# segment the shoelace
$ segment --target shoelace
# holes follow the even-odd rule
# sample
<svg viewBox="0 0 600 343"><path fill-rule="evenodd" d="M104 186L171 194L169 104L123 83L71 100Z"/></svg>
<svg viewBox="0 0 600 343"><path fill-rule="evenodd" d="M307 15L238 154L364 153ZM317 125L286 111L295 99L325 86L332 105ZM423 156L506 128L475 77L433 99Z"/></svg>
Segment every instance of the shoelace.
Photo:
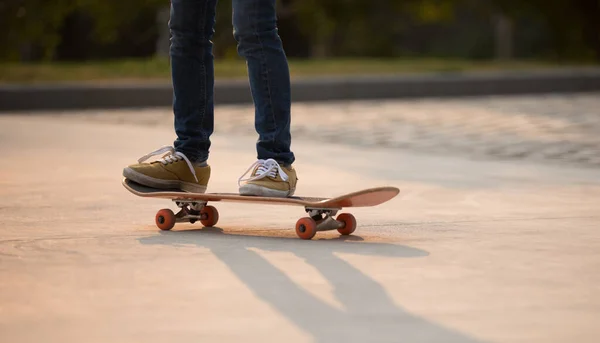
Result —
<svg viewBox="0 0 600 343"><path fill-rule="evenodd" d="M252 181L256 180L261 179L268 176L271 177L276 177L277 173L278 173L284 181L288 181L288 176L285 172L275 160L271 159L263 160L264 159L259 159L250 166L247 170L238 180L238 186L241 186L241 183L245 181ZM257 170L254 176L244 179L243 177L256 166L258 166Z"/></svg>
<svg viewBox="0 0 600 343"><path fill-rule="evenodd" d="M188 166L197 183L198 181L194 167L187 157L183 153L176 151L173 147L165 146L140 158L137 163L141 163L156 155L159 155L165 153L165 155L157 161L165 165L176 162L184 159Z"/></svg>

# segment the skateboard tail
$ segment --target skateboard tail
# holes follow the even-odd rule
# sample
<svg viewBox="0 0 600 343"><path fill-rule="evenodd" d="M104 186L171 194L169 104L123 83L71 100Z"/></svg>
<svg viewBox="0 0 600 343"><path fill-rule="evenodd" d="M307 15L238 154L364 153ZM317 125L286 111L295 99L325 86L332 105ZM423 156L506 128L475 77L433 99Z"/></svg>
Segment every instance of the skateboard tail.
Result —
<svg viewBox="0 0 600 343"><path fill-rule="evenodd" d="M335 205L335 207L370 207L382 204L392 199L398 195L400 191L399 189L392 187L382 187L378 188L373 188L366 191L361 191L330 199L322 203Z"/></svg>

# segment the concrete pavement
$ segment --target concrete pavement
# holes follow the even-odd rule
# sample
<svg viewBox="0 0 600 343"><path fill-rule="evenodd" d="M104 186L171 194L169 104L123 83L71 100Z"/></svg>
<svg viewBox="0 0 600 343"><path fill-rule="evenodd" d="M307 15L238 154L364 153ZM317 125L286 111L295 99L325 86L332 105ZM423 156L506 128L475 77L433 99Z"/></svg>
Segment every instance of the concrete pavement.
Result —
<svg viewBox="0 0 600 343"><path fill-rule="evenodd" d="M377 208L352 210L360 225L353 237L343 239L333 232L319 233L313 242L296 239L292 225L305 213L297 207L217 203L221 216L218 228L202 229L196 224L180 224L173 232L161 233L152 223L156 209L172 206L168 201L136 198L120 186L121 168L151 150L174 140L166 110L105 113L101 116L49 113L26 116L8 115L0 117L0 148L4 162L0 174L0 333L5 342L282 342L595 342L600 334L597 323L600 306L600 233L600 175L593 165L555 164L533 159L474 158L450 149L443 154L376 144L353 144L297 133L294 143L300 180L297 194L327 196L370 186L393 185L402 189L401 196ZM254 159L254 135L228 129L235 116L225 114L218 116L211 157L213 173L209 191L236 191L236 180ZM326 106L311 105L314 111L343 115ZM294 121L302 124L306 118L298 115Z"/></svg>
<svg viewBox="0 0 600 343"><path fill-rule="evenodd" d="M470 158L514 161L518 160L595 168L600 167L600 96L600 92L535 96L497 96L470 98L393 100L387 101L357 101L295 104L292 131L294 139L345 144L360 147L381 147L389 149L407 150L439 155L456 155ZM80 116L92 121L135 124L146 126L172 126L172 111L168 108L157 108L142 111L127 110L103 111L91 110L78 112ZM216 113L217 133L225 135L254 135L253 116L247 114L254 111L251 106L220 106Z"/></svg>

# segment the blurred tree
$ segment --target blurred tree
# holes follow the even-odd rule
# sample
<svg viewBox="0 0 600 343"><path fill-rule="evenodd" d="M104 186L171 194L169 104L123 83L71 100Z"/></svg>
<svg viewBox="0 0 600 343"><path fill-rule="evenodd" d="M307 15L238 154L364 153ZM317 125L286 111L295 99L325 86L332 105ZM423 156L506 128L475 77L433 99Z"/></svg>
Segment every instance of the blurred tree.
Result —
<svg viewBox="0 0 600 343"><path fill-rule="evenodd" d="M307 38L310 44L310 56L314 58L323 58L331 55L331 46L337 19L335 15L341 13L336 11L335 1L313 0L304 0L302 1L294 1L291 6L297 17L300 30Z"/></svg>
<svg viewBox="0 0 600 343"><path fill-rule="evenodd" d="M140 14L146 12L158 13L159 9L165 6L165 0L126 0L122 1L114 0L74 0L77 4L77 8L81 11L86 13L94 19L94 36L102 42L108 42L115 41L122 32L121 30L123 25L136 19ZM136 32L135 35L143 37L148 32Z"/></svg>
<svg viewBox="0 0 600 343"><path fill-rule="evenodd" d="M127 18L116 18L111 11L101 8L94 8L79 6L66 17L63 25L60 30L62 41L57 47L56 58L60 60L80 60L137 57L147 57L155 54L157 41L159 37L159 30L168 30L168 28L158 26L158 17L159 9L153 6L140 6ZM127 11L131 10L117 6L113 8ZM110 20L104 20L104 17L110 17Z"/></svg>
<svg viewBox="0 0 600 343"><path fill-rule="evenodd" d="M7 0L0 2L0 29L3 33L0 37L0 45L4 48L0 49L0 59L8 60L31 59L52 59L55 48L60 41L59 29L66 15L74 9L76 4L71 0Z"/></svg>
<svg viewBox="0 0 600 343"><path fill-rule="evenodd" d="M374 56L383 57L397 55L397 44L402 32L409 29L413 23L424 23L445 21L452 18L454 5L456 0L411 0L399 1L377 0L303 0L292 1L291 7L296 16L300 30L311 44L311 57L326 57L338 55L349 56Z"/></svg>
<svg viewBox="0 0 600 343"><path fill-rule="evenodd" d="M6 34L0 35L0 44L4 47L0 52L0 59L7 60L49 60L55 57L55 53L63 35L77 35L77 32L70 32L63 30L66 24L78 24L83 27L89 26L92 34L92 38L101 43L113 42L124 35L123 25L133 22L143 14L155 13L160 6L164 6L164 0L129 0L125 1L107 0L10 0L0 2L0 30ZM135 32L127 39L143 39L151 33L152 29L145 32ZM93 24L81 23L81 17ZM150 27L154 25L154 17Z"/></svg>
<svg viewBox="0 0 600 343"><path fill-rule="evenodd" d="M472 58L491 58L498 46L509 55L535 57L552 56L564 59L578 59L594 57L600 61L600 0L428 0L278 0L279 28L287 52L292 56L310 56L314 58L345 56L387 57L405 55ZM0 51L0 59L24 60L53 59L81 59L153 55L160 32L169 29L157 23L157 14L169 3L163 0L4 0L0 2L0 43L4 47ZM231 24L231 1L221 0L218 5L215 38L215 55L219 58L237 57ZM495 38L493 18L502 17L503 28Z"/></svg>
<svg viewBox="0 0 600 343"><path fill-rule="evenodd" d="M529 0L525 1L515 0L493 0L493 4L511 18L523 20L539 20L544 23L549 31L553 42L551 51L554 56L560 58L578 58L593 57L600 62L600 0L573 0L569 1L555 0L551 1L543 0Z"/></svg>

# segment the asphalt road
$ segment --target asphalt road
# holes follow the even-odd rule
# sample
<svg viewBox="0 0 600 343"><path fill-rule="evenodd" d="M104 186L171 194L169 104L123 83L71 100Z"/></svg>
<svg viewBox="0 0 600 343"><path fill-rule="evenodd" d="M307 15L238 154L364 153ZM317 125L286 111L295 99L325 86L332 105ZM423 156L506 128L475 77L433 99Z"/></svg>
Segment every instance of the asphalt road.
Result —
<svg viewBox="0 0 600 343"><path fill-rule="evenodd" d="M352 238L343 238L334 232L320 233L311 241L298 240L293 230L294 222L304 214L302 208L229 203L217 204L221 217L217 228L203 229L197 224L180 224L171 232L160 232L153 223L156 210L174 206L165 200L137 198L120 185L122 168L153 149L173 143L172 122L168 109L87 113L42 113L0 116L0 217L0 340L4 342L494 342L597 342L600 332L597 323L600 310L600 174L594 159L599 148L596 135L587 133L598 109L593 94L570 99L590 116L587 126L570 124L568 120L582 111L573 109L569 115L542 116L540 106L518 111L508 105L523 101L556 108L557 98L481 98L437 101L327 104L295 105L293 150L297 153L298 195L331 196L366 187L392 185L401 188L401 195L380 207L352 210L360 225ZM220 107L210 162L214 171L208 191L236 191L237 179L255 159L252 127L250 107ZM558 134L572 142L586 141L587 160L540 158L538 153L515 156L469 153L450 144L452 137L469 139L465 127L474 132L481 127L498 127L512 136L514 145L529 139L540 142L555 141ZM363 137L377 137L377 127L396 133L409 118L430 135L400 137L413 145L376 144ZM499 135L477 133L481 145L505 144ZM436 135L442 121L455 129L452 135ZM567 124L549 129L536 124L546 119ZM348 112L359 118L362 109L371 122L348 121ZM443 116L452 107L455 114L471 107L471 115ZM504 109L494 111L491 101ZM543 145L528 145L539 152ZM340 138L318 132L335 132ZM438 120L431 113L437 106Z"/></svg>

